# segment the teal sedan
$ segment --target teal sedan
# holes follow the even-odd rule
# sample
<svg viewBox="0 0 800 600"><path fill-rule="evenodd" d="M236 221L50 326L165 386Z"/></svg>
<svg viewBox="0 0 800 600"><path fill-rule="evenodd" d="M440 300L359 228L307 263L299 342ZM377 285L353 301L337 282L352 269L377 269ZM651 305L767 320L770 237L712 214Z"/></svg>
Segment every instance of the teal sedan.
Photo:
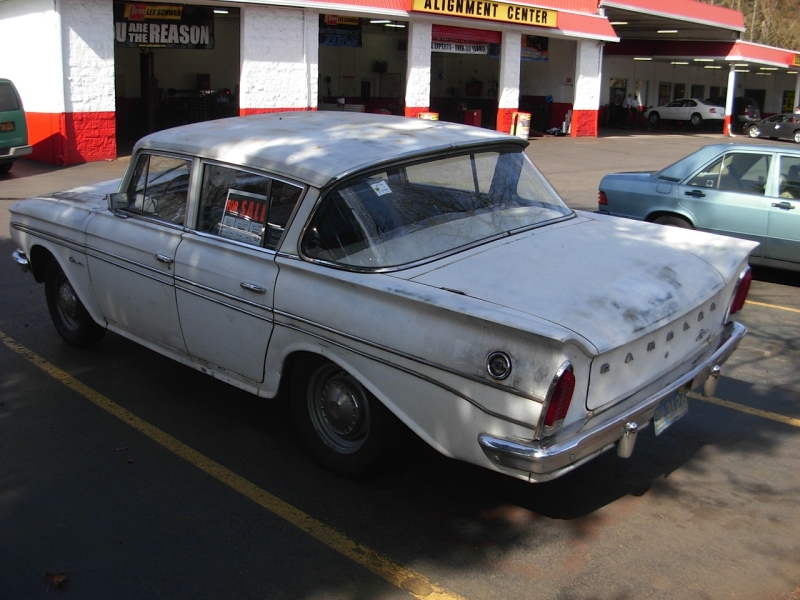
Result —
<svg viewBox="0 0 800 600"><path fill-rule="evenodd" d="M626 172L607 175L600 181L597 212L672 226L702 230L758 242L760 246L751 255L750 263L785 269L800 271L800 151L783 147L734 144L716 144L705 147L658 172Z"/></svg>

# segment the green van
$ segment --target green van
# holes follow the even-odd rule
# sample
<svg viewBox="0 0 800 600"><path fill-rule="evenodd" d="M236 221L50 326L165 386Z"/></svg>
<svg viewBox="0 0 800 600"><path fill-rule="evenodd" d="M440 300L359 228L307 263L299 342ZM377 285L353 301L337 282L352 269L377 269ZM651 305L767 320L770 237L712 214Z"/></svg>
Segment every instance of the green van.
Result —
<svg viewBox="0 0 800 600"><path fill-rule="evenodd" d="M21 156L32 153L32 146L28 144L28 132L26 118L22 103L18 93L12 82L6 79L0 79L0 174L7 173L16 159Z"/></svg>

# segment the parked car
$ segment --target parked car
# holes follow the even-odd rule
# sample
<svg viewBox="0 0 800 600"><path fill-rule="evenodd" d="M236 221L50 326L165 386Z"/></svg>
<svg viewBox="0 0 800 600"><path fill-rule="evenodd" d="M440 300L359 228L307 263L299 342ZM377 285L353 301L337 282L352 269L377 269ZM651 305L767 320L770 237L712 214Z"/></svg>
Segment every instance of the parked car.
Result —
<svg viewBox="0 0 800 600"><path fill-rule="evenodd" d="M11 168L16 159L32 152L32 147L28 143L28 134L26 118L22 102L18 93L12 82L7 79L0 79L0 174L7 173Z"/></svg>
<svg viewBox="0 0 800 600"><path fill-rule="evenodd" d="M702 125L704 121L723 121L725 116L724 107L720 111L720 107L700 99L683 98L674 100L663 106L650 107L644 115L652 125L657 125L661 120L676 121L687 121L696 127Z"/></svg>
<svg viewBox="0 0 800 600"><path fill-rule="evenodd" d="M757 145L718 144L707 146L658 172L618 173L605 176L599 186L599 211L608 214L727 235L758 242L760 247L751 254L750 263L800 271L800 160L800 149Z"/></svg>
<svg viewBox="0 0 800 600"><path fill-rule="evenodd" d="M761 110L756 100L749 97L739 96L734 98L732 115L736 117L735 122L740 130L746 133L751 125L761 119ZM726 97L721 96L708 99L705 101L725 109L726 104Z"/></svg>
<svg viewBox="0 0 800 600"><path fill-rule="evenodd" d="M796 143L800 143L800 115L793 113L787 113L774 115L751 124L747 130L748 134L751 138L756 138L760 137L772 139L786 139L794 141Z"/></svg>
<svg viewBox="0 0 800 600"><path fill-rule="evenodd" d="M154 133L136 144L128 172L118 181L22 201L10 206L16 261L42 283L54 326L67 343L77 346L96 344L107 329L221 380L268 399L287 389L299 435L313 457L336 473L355 477L375 471L403 452L399 442L407 428L443 454L532 482L556 478L611 448L629 457L639 430L653 422L657 434L686 412L689 388L712 394L720 369L746 331L730 317L742 307L751 280L747 260L754 243L569 210L525 155L526 140L489 130L443 122L358 113L296 112L217 120Z"/></svg>

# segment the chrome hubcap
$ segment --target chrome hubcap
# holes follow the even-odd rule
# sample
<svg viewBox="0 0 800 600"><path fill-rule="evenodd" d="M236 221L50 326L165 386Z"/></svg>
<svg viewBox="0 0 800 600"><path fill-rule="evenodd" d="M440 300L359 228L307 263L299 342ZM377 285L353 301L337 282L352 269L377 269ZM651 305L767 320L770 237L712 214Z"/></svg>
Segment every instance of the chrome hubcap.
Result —
<svg viewBox="0 0 800 600"><path fill-rule="evenodd" d="M78 328L77 316L79 301L72 288L69 282L66 280L61 283L58 292L58 308L65 325L72 329Z"/></svg>
<svg viewBox="0 0 800 600"><path fill-rule="evenodd" d="M309 387L308 406L313 425L325 444L337 452L344 454L350 454L361 448L367 439L370 423L370 413L366 393L358 382L345 372L337 367L324 367L317 372Z"/></svg>

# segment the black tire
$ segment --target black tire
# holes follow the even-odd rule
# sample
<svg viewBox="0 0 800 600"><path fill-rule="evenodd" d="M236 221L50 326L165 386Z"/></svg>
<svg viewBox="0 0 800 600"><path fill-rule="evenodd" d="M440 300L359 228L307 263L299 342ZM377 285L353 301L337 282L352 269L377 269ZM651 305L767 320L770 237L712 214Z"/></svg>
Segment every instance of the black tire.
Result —
<svg viewBox="0 0 800 600"><path fill-rule="evenodd" d="M294 421L301 439L307 450L317 462L327 469L342 476L354 478L368 476L386 468L403 453L397 450L402 444L403 424L351 375L334 363L318 356L302 359L294 368L291 377L291 402Z"/></svg>
<svg viewBox="0 0 800 600"><path fill-rule="evenodd" d="M696 113L692 115L690 119L691 123L694 127L699 127L703 124L703 119L701 115L697 113Z"/></svg>
<svg viewBox="0 0 800 600"><path fill-rule="evenodd" d="M758 138L760 135L760 130L758 126L754 124L747 128L747 133L750 138Z"/></svg>
<svg viewBox="0 0 800 600"><path fill-rule="evenodd" d="M792 138L794 142L800 144L800 130L798 130L793 133L793 137Z"/></svg>
<svg viewBox="0 0 800 600"><path fill-rule="evenodd" d="M648 116L648 121L649 121L651 125L657 125L660 121L660 116L657 112L653 112L651 111Z"/></svg>
<svg viewBox="0 0 800 600"><path fill-rule="evenodd" d="M0 163L0 174L4 174L9 172L12 166L14 161L8 161L6 162Z"/></svg>
<svg viewBox="0 0 800 600"><path fill-rule="evenodd" d="M48 308L53 322L57 331L67 344L77 347L89 347L99 342L105 334L106 329L97 324L91 317L78 297L72 285L56 260L52 259L47 266L45 274L45 291Z"/></svg>
<svg viewBox="0 0 800 600"><path fill-rule="evenodd" d="M672 215L664 215L657 218L652 222L663 225L670 226L687 229L694 229L691 223L684 218Z"/></svg>

